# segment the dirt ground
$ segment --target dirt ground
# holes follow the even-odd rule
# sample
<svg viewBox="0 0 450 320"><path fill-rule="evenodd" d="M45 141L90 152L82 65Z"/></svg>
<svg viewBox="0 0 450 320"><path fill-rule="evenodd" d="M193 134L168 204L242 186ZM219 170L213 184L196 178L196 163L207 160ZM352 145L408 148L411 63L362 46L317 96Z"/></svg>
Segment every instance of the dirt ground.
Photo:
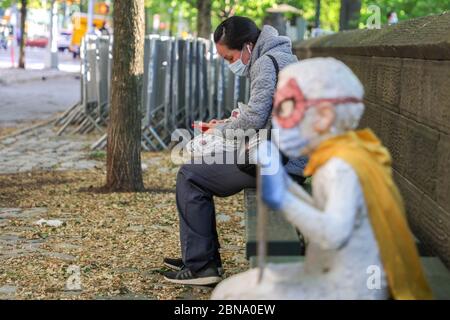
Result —
<svg viewBox="0 0 450 320"><path fill-rule="evenodd" d="M177 213L175 201L175 181L177 166L170 162L170 153L143 153L143 161L149 165L144 172L145 193L100 193L95 190L104 184L106 174L104 165L89 170L77 171L40 171L0 175L0 209L10 213L9 218L0 218L0 299L3 290L4 298L27 299L208 299L212 289L204 287L185 287L166 283L160 273L165 270L162 266L162 257L167 256L175 257L180 256ZM249 268L244 256L243 192L235 196L217 200L218 226L226 277ZM68 290L67 285L73 265L80 270L81 291ZM36 219L60 219L64 224L58 227L38 226ZM97 160L104 161L100 153Z"/></svg>

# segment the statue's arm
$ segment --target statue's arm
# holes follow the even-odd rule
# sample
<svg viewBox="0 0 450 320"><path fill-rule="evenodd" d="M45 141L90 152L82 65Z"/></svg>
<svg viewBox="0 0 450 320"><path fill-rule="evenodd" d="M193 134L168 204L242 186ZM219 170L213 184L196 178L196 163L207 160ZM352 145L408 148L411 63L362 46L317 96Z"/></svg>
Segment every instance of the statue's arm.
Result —
<svg viewBox="0 0 450 320"><path fill-rule="evenodd" d="M294 181L286 174L286 178L287 182L288 190L290 192L298 198L299 198L307 203L311 205L313 205L313 200L309 193L304 190L303 187L298 184Z"/></svg>
<svg viewBox="0 0 450 320"><path fill-rule="evenodd" d="M285 196L281 210L289 221L296 226L309 241L316 243L325 249L336 249L344 245L351 236L355 221L356 214L361 204L362 193L358 178L353 169L347 164L341 160L332 158L333 164L327 164L328 168L325 168L328 172L319 178L325 177L327 181L316 181L326 184L327 200L322 210L316 207L289 191Z"/></svg>

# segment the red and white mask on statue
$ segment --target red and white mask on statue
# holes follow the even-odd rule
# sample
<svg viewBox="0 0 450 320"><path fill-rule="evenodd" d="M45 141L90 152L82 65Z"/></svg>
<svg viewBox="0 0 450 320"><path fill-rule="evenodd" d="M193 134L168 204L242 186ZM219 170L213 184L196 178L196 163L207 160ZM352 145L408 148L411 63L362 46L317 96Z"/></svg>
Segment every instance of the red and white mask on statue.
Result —
<svg viewBox="0 0 450 320"><path fill-rule="evenodd" d="M363 91L362 85L350 69L341 62L331 58L317 58L305 60L289 66L281 72L277 89L275 94L272 120L274 129L279 129L274 135L274 140L282 152L289 157L296 157L307 154L325 138L356 128L364 108L362 103ZM338 105L341 109L338 113L336 108ZM348 105L348 115L346 109ZM357 107L356 111L353 106Z"/></svg>

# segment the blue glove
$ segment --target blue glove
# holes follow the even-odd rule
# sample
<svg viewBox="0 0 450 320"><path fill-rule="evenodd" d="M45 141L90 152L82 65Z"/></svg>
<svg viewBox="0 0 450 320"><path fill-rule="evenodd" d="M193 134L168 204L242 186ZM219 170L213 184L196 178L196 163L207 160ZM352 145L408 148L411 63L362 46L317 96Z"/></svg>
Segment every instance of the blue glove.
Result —
<svg viewBox="0 0 450 320"><path fill-rule="evenodd" d="M282 207L287 188L286 183L285 171L283 167L279 151L273 143L269 141L265 141L260 144L258 148L257 161L260 167L260 176L262 189L261 191L262 199L268 207L274 210L278 210Z"/></svg>

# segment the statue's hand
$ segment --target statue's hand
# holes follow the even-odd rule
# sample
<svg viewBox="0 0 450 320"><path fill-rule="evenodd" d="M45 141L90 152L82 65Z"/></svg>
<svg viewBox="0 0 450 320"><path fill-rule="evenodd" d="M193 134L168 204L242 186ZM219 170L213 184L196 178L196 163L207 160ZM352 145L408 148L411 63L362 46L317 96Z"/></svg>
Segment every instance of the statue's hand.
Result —
<svg viewBox="0 0 450 320"><path fill-rule="evenodd" d="M277 210L281 209L284 202L284 198L287 191L285 172L281 161L281 157L278 149L271 141L263 141L258 148L257 161L261 169L260 172L260 176L262 189L261 191L262 199L266 204L269 207L274 210Z"/></svg>

